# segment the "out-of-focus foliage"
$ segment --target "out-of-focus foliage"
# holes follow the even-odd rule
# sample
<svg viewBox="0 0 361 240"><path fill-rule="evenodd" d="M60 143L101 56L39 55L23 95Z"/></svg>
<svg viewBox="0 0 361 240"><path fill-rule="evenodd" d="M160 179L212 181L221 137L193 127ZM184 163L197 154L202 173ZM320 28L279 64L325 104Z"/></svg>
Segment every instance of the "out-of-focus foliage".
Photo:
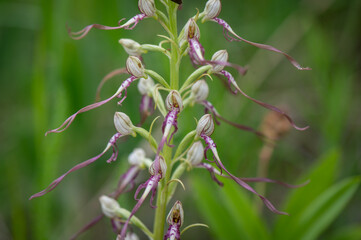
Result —
<svg viewBox="0 0 361 240"><path fill-rule="evenodd" d="M281 56L242 43L228 42L222 37L222 29L215 23L200 24L202 34L200 40L206 50L206 57L210 58L216 50L228 49L231 62L250 66L247 75L237 80L240 86L250 95L267 102L288 108L290 115L296 118L297 123L311 125L310 129L304 132L294 130L277 142L269 167L269 177L290 182L308 179L312 180L307 186L294 190L268 184L266 194L280 209L289 212L290 216L276 216L266 211L259 213L258 198L252 198L242 189L227 181L221 190L203 170L194 170L185 180L189 188L177 191L177 198L182 200L186 218L184 226L197 222L207 223L211 228L194 228L183 234L185 239L360 239L361 218L359 212L360 190L356 190L360 171L361 119L360 97L361 15L361 2L357 0L344 1L340 0L223 0L221 17L229 22L235 31L249 40L270 44L289 53L305 66L310 66L314 70L307 72L297 71ZM116 163L108 164L100 160L95 164L69 176L56 190L41 198L28 201L29 196L47 186L50 182L75 164L98 154L114 131L112 117L116 108L114 102L80 116L66 132L44 136L45 131L58 125L70 114L95 100L95 91L102 77L114 69L123 67L127 56L118 43L119 38L132 38L141 43L158 43L161 39L154 35L162 30L153 20L145 20L132 31L94 31L78 42L68 38L66 24L77 30L91 23L115 25L119 19L132 17L138 10L136 1L112 0L103 1L35 0L1 0L0 5L0 81L2 118L0 124L1 155L0 168L0 239L67 239L100 211L98 201L98 195L111 192L115 187L117 179L126 168L126 156L139 144L139 139L128 139L120 144L120 155ZM258 155L264 143L256 137L223 124L215 128L214 137L224 164L238 176L252 177L257 175ZM258 128L267 111L239 96L231 96L216 77L211 83L210 101L228 119ZM204 111L200 106L180 115L177 139L184 135L182 130L187 131L195 128L194 115L198 120ZM128 97L121 107L136 123L139 119L138 108L140 97L135 87L130 87ZM115 239L108 221L103 221L80 239ZM147 68L168 74L168 62L164 57L152 53L144 56ZM196 12L195 8L203 9L204 1L185 1L178 20L182 23ZM101 93L102 99L110 95L125 77L118 77L107 82ZM152 227L153 211L144 206L139 213L148 226ZM184 80L193 68L186 59L180 69ZM120 199L121 206L132 207L132 192Z"/></svg>

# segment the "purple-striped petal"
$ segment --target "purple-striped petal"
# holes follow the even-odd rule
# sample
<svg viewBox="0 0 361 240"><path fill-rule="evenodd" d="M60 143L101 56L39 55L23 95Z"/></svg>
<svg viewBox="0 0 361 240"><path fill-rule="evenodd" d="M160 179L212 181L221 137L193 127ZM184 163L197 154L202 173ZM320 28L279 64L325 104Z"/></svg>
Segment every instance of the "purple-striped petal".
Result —
<svg viewBox="0 0 361 240"><path fill-rule="evenodd" d="M33 199L34 198L42 196L51 191L70 173L87 166L94 162L104 155L108 149L107 148L111 146L114 148L115 141L121 137L121 134L117 133L111 138L109 142L110 146L107 146L106 150L103 151L103 152L96 156L83 162L78 164L69 170L64 174L52 182L46 189L31 196L29 200ZM113 153L111 157L109 158L113 161L116 155L117 157L117 151L115 152L113 148Z"/></svg>
<svg viewBox="0 0 361 240"><path fill-rule="evenodd" d="M276 48L272 46L263 44L255 43L247 40L239 36L235 33L234 32L227 22L222 19L218 18L214 18L213 21L214 21L222 26L223 26L224 35L228 41L242 41L249 44L259 48L278 53L284 55L293 66L300 70L311 70L311 68L307 67L302 67L297 61L287 54ZM229 33L230 31L234 36L235 37L230 36Z"/></svg>
<svg viewBox="0 0 361 240"><path fill-rule="evenodd" d="M220 169L222 175L222 170L223 170L238 184L242 187L258 196L269 209L273 212L277 214L285 215L289 215L287 213L277 210L269 200L256 192L253 188L243 181L233 175L228 171L220 160L216 149L214 141L208 136L207 136L203 134L201 136L205 142L209 147L210 148L213 154L214 162L215 160L216 164Z"/></svg>
<svg viewBox="0 0 361 240"><path fill-rule="evenodd" d="M239 88L234 79L232 75L228 72L224 70L223 69L220 73L224 75L242 95L259 105L263 107L278 113L284 116L290 123L294 128L298 130L303 131L309 128L309 126L303 127L299 127L295 124L293 120L290 116L280 109L274 106L263 102L253 98L249 96Z"/></svg>
<svg viewBox="0 0 361 240"><path fill-rule="evenodd" d="M119 26L112 27L99 24L95 24L89 25L77 32L71 32L71 28L69 26L68 29L68 33L70 37L76 40L82 39L84 37L88 34L90 30L94 28L104 30L114 30L123 28L125 27L120 25L120 23L126 18L123 18L119 20L118 23Z"/></svg>

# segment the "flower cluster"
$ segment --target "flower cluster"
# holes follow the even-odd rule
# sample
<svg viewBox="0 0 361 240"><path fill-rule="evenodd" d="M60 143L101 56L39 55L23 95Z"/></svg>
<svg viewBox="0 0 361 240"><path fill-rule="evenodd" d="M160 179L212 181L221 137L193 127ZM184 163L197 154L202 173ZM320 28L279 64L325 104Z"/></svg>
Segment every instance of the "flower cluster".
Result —
<svg viewBox="0 0 361 240"><path fill-rule="evenodd" d="M302 130L307 129L296 126L291 117L278 108L250 97L240 89L232 74L224 68L233 68L241 75L246 74L247 69L236 64L228 62L228 50L220 50L214 53L209 61L205 56L206 51L200 41L201 33L197 23L216 22L223 28L225 38L229 41L242 41L257 47L282 54L299 70L309 70L302 67L290 56L274 47L249 41L237 35L232 29L227 22L218 17L221 11L221 0L208 0L203 11L190 18L178 34L177 29L177 11L183 1L167 0L159 0L165 7L167 14L157 8L154 0L139 0L138 4L140 12L122 25L123 19L114 27L97 24L92 24L77 32L73 32L69 29L70 36L74 39L80 39L86 36L91 29L114 30L123 29L130 30L136 27L139 22L146 18L152 18L162 26L169 35L157 45L147 44L141 44L131 39L120 39L119 42L129 56L125 64L125 68L116 70L107 75L102 81L98 91L106 80L116 75L125 74L129 75L122 83L114 94L107 99L94 103L82 108L68 118L59 127L45 133L58 133L67 129L79 114L101 106L117 98L119 107L127 99L127 90L138 79L138 91L142 97L140 104L140 122L136 127L125 113L117 111L114 115L114 124L116 132L110 139L104 150L98 155L78 164L54 181L42 191L33 195L30 199L42 196L51 191L70 173L89 165L102 157L111 148L113 153L106 163L114 162L118 157L117 140L124 136L140 136L148 141L154 152L154 161L147 157L143 149L135 149L129 156L129 169L121 176L116 190L108 195L101 196L100 201L102 213L74 235L72 239L91 227L105 216L111 219L112 226L118 240L125 239L138 239L136 235L130 232L128 227L130 224L139 228L151 239L181 239L181 228L184 222L184 211L180 201L176 201L168 216L165 218L165 211L176 190L176 183L183 184L180 178L185 170L191 170L195 168L205 169L210 173L211 177L220 187L224 185L218 178L227 178L231 179L244 189L251 192L260 198L268 209L277 214L287 214L279 210L266 198L255 191L247 182L268 182L280 184L289 187L300 187L265 178L238 178L227 169L218 152L215 140L210 137L215 130L215 123L219 125L222 121L242 130L251 132L259 136L263 139L268 137L251 127L233 122L223 117L207 99L210 92L209 86L203 76L222 76L227 79L228 86L233 94L240 94L256 103L285 117L295 129ZM202 105L205 110L205 115L201 116L193 130L186 134L178 144L174 143L174 135L178 133L178 118L185 108L192 107L196 104ZM159 73L145 68L142 55L150 51L157 52L169 57L170 67L170 77L164 77ZM150 169L148 180L138 186L134 196L136 203L131 211L122 208L117 201L120 196L133 188L136 184L136 179L139 173L146 168ZM143 204L150 194L150 206L156 209L153 232L149 230L135 214ZM142 124L155 113L156 108L163 117L163 122L161 126L162 136L159 142L154 138L151 131L155 118L150 129L142 128ZM195 69L183 82L179 82L179 68L182 58L188 55ZM168 231L164 234L163 230L166 221L169 226ZM207 156L208 150L212 153L212 159ZM153 205L153 201L156 196L157 207ZM170 48L164 48L163 44L169 44ZM167 93L165 100L161 94ZM142 195L138 196L143 189Z"/></svg>

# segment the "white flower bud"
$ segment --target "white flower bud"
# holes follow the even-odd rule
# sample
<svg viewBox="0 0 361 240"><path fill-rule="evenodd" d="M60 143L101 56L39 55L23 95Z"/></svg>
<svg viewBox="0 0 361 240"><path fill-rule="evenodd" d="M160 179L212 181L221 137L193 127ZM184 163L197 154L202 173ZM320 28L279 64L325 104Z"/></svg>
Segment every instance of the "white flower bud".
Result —
<svg viewBox="0 0 361 240"><path fill-rule="evenodd" d="M145 157L146 159L146 154L144 150L141 148L136 148L129 154L128 159L129 164L134 165L139 165L143 164Z"/></svg>
<svg viewBox="0 0 361 240"><path fill-rule="evenodd" d="M172 90L168 95L166 99L166 106L167 110L171 111L171 110L175 109L179 109L181 112L183 109L183 104L182 99L178 91L174 90Z"/></svg>
<svg viewBox="0 0 361 240"><path fill-rule="evenodd" d="M154 0L139 0L138 5L140 11L148 17L151 17L155 15L156 10L154 2Z"/></svg>
<svg viewBox="0 0 361 240"><path fill-rule="evenodd" d="M127 39L123 38L125 39L120 39L119 42L123 47L124 49L129 55L134 56L139 56L144 52L141 49L141 45L137 42L131 39Z"/></svg>
<svg viewBox="0 0 361 240"><path fill-rule="evenodd" d="M187 154L187 159L189 163L193 166L195 166L199 165L202 161L204 157L204 149L203 144L199 141L197 141L191 146Z"/></svg>
<svg viewBox="0 0 361 240"><path fill-rule="evenodd" d="M200 31L198 26L192 17L191 17L185 25L183 29L184 30L183 35L181 32L180 41L180 46L181 46L186 42L188 42L188 38L192 38L194 37L197 39L201 38L200 37Z"/></svg>
<svg viewBox="0 0 361 240"><path fill-rule="evenodd" d="M135 233L131 233L129 231L125 237L125 240L139 240L139 238Z"/></svg>
<svg viewBox="0 0 361 240"><path fill-rule="evenodd" d="M126 62L126 68L129 73L134 76L139 78L143 77L147 77L144 71L145 71L144 67L141 62L139 58L134 56L129 56Z"/></svg>
<svg viewBox="0 0 361 240"><path fill-rule="evenodd" d="M219 14L221 10L221 4L220 0L208 0L206 4L205 8L202 14L204 14L204 16L202 20L202 22L216 18Z"/></svg>
<svg viewBox="0 0 361 240"><path fill-rule="evenodd" d="M194 84L191 89L191 93L193 97L194 97L197 102L200 102L206 100L208 96L209 92L208 84L207 84L205 80L201 79L203 80L199 80L195 83Z"/></svg>
<svg viewBox="0 0 361 240"><path fill-rule="evenodd" d="M131 129L135 126L132 123L130 119L125 113L121 112L115 112L114 119L114 124L117 131L123 135L131 135L133 134L133 130Z"/></svg>
<svg viewBox="0 0 361 240"><path fill-rule="evenodd" d="M117 217L116 212L120 207L119 203L114 199L104 195L102 195L99 199L101 206L101 207L103 214L110 218L114 218Z"/></svg>
<svg viewBox="0 0 361 240"><path fill-rule="evenodd" d="M192 17L188 22L187 21L188 26L186 26L185 35L187 38L194 38L199 39L200 37L200 31L198 26Z"/></svg>
<svg viewBox="0 0 361 240"><path fill-rule="evenodd" d="M225 50L220 50L213 54L211 61L222 63L227 63L228 61L228 52ZM218 64L216 63L212 68L212 72L217 73L223 70L224 66L224 64Z"/></svg>
<svg viewBox="0 0 361 240"><path fill-rule="evenodd" d="M198 123L196 130L197 134L197 135L206 134L204 135L209 136L213 133L214 129L214 123L212 117L212 115L208 114L204 114L206 115L202 116Z"/></svg>
<svg viewBox="0 0 361 240"><path fill-rule="evenodd" d="M162 156L158 156L158 159L155 159L149 168L149 171L152 176L156 175L157 174L161 174L162 179L165 174L167 169L167 167L166 162Z"/></svg>
<svg viewBox="0 0 361 240"><path fill-rule="evenodd" d="M154 86L154 82L152 78L148 76L148 78L147 79L143 78L140 78L140 79L137 86L139 91L142 95L144 95L148 94L152 92Z"/></svg>
<svg viewBox="0 0 361 240"><path fill-rule="evenodd" d="M184 219L184 213L181 202L180 201L176 201L169 213L167 217L167 222L169 225L173 225L175 224L179 226L182 226Z"/></svg>

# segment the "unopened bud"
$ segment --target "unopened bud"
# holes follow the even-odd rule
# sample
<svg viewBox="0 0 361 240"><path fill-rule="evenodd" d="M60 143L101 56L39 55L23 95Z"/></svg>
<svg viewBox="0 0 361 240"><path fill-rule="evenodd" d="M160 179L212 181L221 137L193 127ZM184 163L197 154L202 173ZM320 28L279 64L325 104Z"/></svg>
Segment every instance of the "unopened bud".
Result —
<svg viewBox="0 0 361 240"><path fill-rule="evenodd" d="M203 80L199 80L195 83L194 84L191 89L191 93L194 98L197 102L199 102L203 101L207 99L209 93L209 89L208 85L205 80L201 79Z"/></svg>
<svg viewBox="0 0 361 240"><path fill-rule="evenodd" d="M212 72L217 73L223 70L225 63L229 62L228 61L228 52L225 50L220 50L213 54L211 61L212 61L216 62L214 66L213 64L212 71ZM217 62L220 63L221 64L217 64Z"/></svg>
<svg viewBox="0 0 361 240"><path fill-rule="evenodd" d="M166 99L166 109L170 111L175 109L179 109L179 111L182 111L183 109L183 104L182 99L178 91L174 90L172 90L168 95Z"/></svg>
<svg viewBox="0 0 361 240"><path fill-rule="evenodd" d="M161 179L165 175L167 168L166 162L162 156L158 156L158 158L154 160L150 167L149 166L149 171L152 176L156 175L157 174L161 174Z"/></svg>
<svg viewBox="0 0 361 240"><path fill-rule="evenodd" d="M131 39L120 39L119 42L123 47L126 52L131 56L139 56L144 52L141 49L141 45L137 42Z"/></svg>
<svg viewBox="0 0 361 240"><path fill-rule="evenodd" d="M221 10L221 4L220 0L208 0L206 4L205 8L202 14L204 14L204 16L202 20L202 22L216 18L219 14Z"/></svg>
<svg viewBox="0 0 361 240"><path fill-rule="evenodd" d="M138 5L140 11L148 17L151 17L155 15L156 10L154 2L154 0L139 0Z"/></svg>
<svg viewBox="0 0 361 240"><path fill-rule="evenodd" d="M143 77L147 77L145 73L145 70L139 58L134 56L129 56L126 62L126 67L128 72L132 75L139 78Z"/></svg>
<svg viewBox="0 0 361 240"><path fill-rule="evenodd" d="M136 148L129 154L128 158L128 162L132 165L142 165L146 156L146 155L145 151L141 148Z"/></svg>
<svg viewBox="0 0 361 240"><path fill-rule="evenodd" d="M139 91L142 94L140 95L145 95L152 92L154 86L154 82L152 78L148 76L148 78L147 79L143 78L140 78L140 79L137 86Z"/></svg>
<svg viewBox="0 0 361 240"><path fill-rule="evenodd" d="M198 123L196 130L197 134L197 135L201 136L203 134L207 136L209 136L213 133L214 129L214 123L212 117L212 115L208 114L204 114L206 115L202 116Z"/></svg>
<svg viewBox="0 0 361 240"><path fill-rule="evenodd" d="M187 22L188 26L186 24L186 32L185 36L188 38L194 38L199 39L200 37L200 31L198 26L193 18L192 18Z"/></svg>
<svg viewBox="0 0 361 240"><path fill-rule="evenodd" d="M167 217L167 223L170 225L178 225L179 227L182 226L184 219L184 213L181 202L180 201L176 201L169 213Z"/></svg>
<svg viewBox="0 0 361 240"><path fill-rule="evenodd" d="M121 112L116 112L114 116L114 124L117 131L123 135L131 135L133 134L133 130L132 129L134 126L131 121L130 119L125 113Z"/></svg>
<svg viewBox="0 0 361 240"><path fill-rule="evenodd" d="M134 233L132 233L128 232L127 235L126 235L124 240L139 240L139 237Z"/></svg>
<svg viewBox="0 0 361 240"><path fill-rule="evenodd" d="M101 206L101 207L103 214L110 218L113 218L117 217L116 213L119 208L120 210L120 206L118 202L114 199L104 195L102 195L99 199Z"/></svg>
<svg viewBox="0 0 361 240"><path fill-rule="evenodd" d="M187 154L187 160L192 166L196 166L200 164L202 161L204 157L204 149L203 144L199 141L197 141L191 146Z"/></svg>

